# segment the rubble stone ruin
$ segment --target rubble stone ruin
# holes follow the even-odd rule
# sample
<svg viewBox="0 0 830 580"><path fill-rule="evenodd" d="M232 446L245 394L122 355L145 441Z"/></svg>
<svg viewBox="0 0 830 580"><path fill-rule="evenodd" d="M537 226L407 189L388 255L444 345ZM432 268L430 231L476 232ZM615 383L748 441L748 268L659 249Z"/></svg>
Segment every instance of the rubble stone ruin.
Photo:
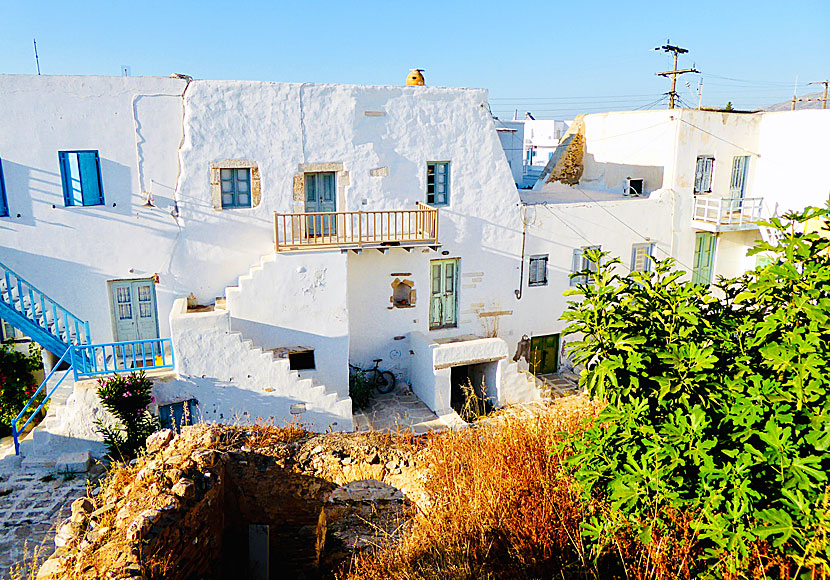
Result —
<svg viewBox="0 0 830 580"><path fill-rule="evenodd" d="M417 443L396 441L396 436L374 433L312 435L295 428L251 427L223 427L200 425L184 428L180 436L167 429L148 438L148 454L133 465L117 465L96 497L80 498L72 504L72 516L58 526L55 552L41 567L37 578L182 580L238 577L258 580L282 578L311 579L334 578L334 573L356 551L365 550L391 540L411 505L401 487L416 493L418 477L412 450Z"/></svg>

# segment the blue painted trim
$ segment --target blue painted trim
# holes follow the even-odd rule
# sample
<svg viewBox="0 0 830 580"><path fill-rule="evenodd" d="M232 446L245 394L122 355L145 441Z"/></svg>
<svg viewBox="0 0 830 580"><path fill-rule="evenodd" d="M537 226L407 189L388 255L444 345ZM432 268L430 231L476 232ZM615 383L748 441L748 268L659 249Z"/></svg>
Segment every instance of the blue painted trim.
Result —
<svg viewBox="0 0 830 580"><path fill-rule="evenodd" d="M2 163L2 159L0 159L0 217L9 217L9 211L7 198L5 186L3 170Z"/></svg>
<svg viewBox="0 0 830 580"><path fill-rule="evenodd" d="M22 433L51 397L72 369L72 350L67 348L56 364L52 368L52 370L13 421L11 426L15 449L15 454L19 456L19 435ZM61 363L65 361L69 354L70 368L65 370L64 374L35 410L31 414L22 427L18 428L18 423L35 399L58 369Z"/></svg>
<svg viewBox="0 0 830 580"><path fill-rule="evenodd" d="M171 338L166 338L153 339L84 345L73 347L75 380L114 373L127 373L141 370L175 368L175 358ZM99 367L99 352L100 356L103 367ZM157 357L161 357L160 364L155 361Z"/></svg>
<svg viewBox="0 0 830 580"><path fill-rule="evenodd" d="M6 321L52 353L57 354L65 351L69 345L60 340L49 332L34 323L29 319L21 314L15 309L10 307L2 300L0 300L0 318Z"/></svg>
<svg viewBox="0 0 830 580"><path fill-rule="evenodd" d="M71 207L104 205L105 201L100 164L100 159L98 150L75 150L71 151L58 151L58 156L65 207ZM84 194L84 182L89 182L89 175L82 170L79 154L88 153L94 154L96 174L93 179L97 182L98 190L97 203L87 203ZM78 162L78 178L80 182L81 189L80 196L80 203L76 205L71 184L72 173L70 163L70 155L75 155Z"/></svg>

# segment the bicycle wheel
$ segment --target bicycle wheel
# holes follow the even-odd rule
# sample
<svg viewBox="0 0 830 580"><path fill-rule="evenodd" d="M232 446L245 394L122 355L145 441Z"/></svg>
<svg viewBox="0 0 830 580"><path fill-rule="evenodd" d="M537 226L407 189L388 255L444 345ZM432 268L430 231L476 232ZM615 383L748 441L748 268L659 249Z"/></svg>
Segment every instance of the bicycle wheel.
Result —
<svg viewBox="0 0 830 580"><path fill-rule="evenodd" d="M376 387L379 393L385 394L393 391L396 383L396 379L393 373L389 371L381 371L376 376Z"/></svg>

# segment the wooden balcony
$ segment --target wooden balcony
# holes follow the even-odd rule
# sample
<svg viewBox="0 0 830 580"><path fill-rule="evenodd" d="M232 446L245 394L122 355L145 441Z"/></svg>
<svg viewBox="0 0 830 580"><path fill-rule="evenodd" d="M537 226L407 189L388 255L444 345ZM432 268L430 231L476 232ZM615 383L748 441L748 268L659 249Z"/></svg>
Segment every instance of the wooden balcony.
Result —
<svg viewBox="0 0 830 580"><path fill-rule="evenodd" d="M761 218L763 206L763 198L714 198L699 196L694 199L692 222L692 227L696 229L718 233L719 232L738 231L758 229L757 223Z"/></svg>
<svg viewBox="0 0 830 580"><path fill-rule="evenodd" d="M385 252L391 247L400 247L408 250L420 246L438 247L438 209L419 202L413 210L358 211L340 212L316 212L285 214L275 213L275 228L276 252L340 249L344 251L352 250L359 253L362 249L375 248Z"/></svg>

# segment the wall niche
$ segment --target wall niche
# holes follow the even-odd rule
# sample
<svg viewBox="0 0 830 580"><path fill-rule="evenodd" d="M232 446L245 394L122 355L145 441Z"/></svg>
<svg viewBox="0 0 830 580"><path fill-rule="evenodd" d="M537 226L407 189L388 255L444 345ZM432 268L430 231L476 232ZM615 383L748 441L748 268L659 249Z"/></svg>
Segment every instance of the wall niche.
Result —
<svg viewBox="0 0 830 580"><path fill-rule="evenodd" d="M416 292L414 288L414 281L407 279L402 279L397 278L391 283L392 293L390 300L393 308L410 308L415 306L416 298Z"/></svg>

